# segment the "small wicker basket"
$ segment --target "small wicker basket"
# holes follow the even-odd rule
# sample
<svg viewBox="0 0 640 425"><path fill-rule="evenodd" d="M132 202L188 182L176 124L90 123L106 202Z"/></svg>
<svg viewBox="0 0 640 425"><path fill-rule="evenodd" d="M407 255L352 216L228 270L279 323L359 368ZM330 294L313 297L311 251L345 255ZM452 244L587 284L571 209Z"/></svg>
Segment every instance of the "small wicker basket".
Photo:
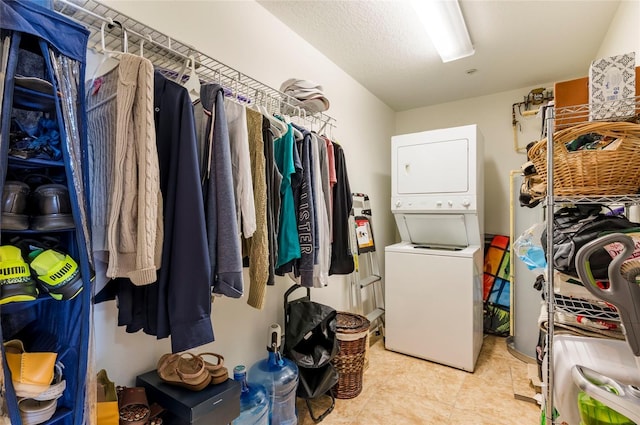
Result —
<svg viewBox="0 0 640 425"><path fill-rule="evenodd" d="M553 155L554 171L554 195L567 196L611 196L635 194L639 192L640 184L640 124L625 122L590 122L569 127L556 132L553 137L554 147ZM621 140L617 148L610 150L588 150L568 151L564 144L590 132ZM547 138L537 142L528 152L529 157L545 184L547 180Z"/></svg>
<svg viewBox="0 0 640 425"><path fill-rule="evenodd" d="M331 362L338 372L339 376L338 382L333 388L334 396L339 399L350 399L359 395L362 391L363 375L366 347L370 324L369 320L360 315L344 312L338 312L336 319L337 323L336 328L336 336L338 340L339 351Z"/></svg>

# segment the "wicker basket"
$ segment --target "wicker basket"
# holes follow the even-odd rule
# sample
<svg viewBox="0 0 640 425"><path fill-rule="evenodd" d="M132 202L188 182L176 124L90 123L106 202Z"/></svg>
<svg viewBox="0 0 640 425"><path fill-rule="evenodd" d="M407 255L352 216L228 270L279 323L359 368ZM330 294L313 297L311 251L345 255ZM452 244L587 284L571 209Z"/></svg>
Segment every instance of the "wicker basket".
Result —
<svg viewBox="0 0 640 425"><path fill-rule="evenodd" d="M363 373L366 347L370 324L369 320L360 315L344 312L338 312L337 315L336 335L338 340L339 350L337 355L332 359L332 363L338 372L339 376L338 382L333 388L334 396L339 399L349 399L358 396L362 390Z"/></svg>
<svg viewBox="0 0 640 425"><path fill-rule="evenodd" d="M567 196L611 196L637 194L640 187L640 124L625 122L591 122L577 125L555 132L553 137L554 147L554 195ZM579 136L594 133L606 136L621 139L619 146L612 150L590 150L568 151L565 145ZM528 154L542 180L547 183L547 138L539 141L529 150Z"/></svg>

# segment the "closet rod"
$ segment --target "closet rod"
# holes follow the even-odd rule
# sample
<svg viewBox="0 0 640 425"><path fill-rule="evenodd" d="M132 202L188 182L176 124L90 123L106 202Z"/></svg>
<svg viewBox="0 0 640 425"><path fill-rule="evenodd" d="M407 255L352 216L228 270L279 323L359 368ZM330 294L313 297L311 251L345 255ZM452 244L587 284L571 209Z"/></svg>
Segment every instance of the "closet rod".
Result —
<svg viewBox="0 0 640 425"><path fill-rule="evenodd" d="M97 52L101 51L102 38L101 29L105 23L113 27L119 27L117 31L126 31L128 42L128 51L137 52L138 45L144 56L158 67L181 76L185 71L186 60L195 59L197 73L202 81L219 83L237 97L249 99L253 102L265 101L265 97L270 98L269 106L280 113L297 115L302 118L319 120L323 127L329 126L335 128L337 121L326 113L307 111L298 100L255 79L199 51L193 47L172 38L95 0L53 0L54 10L84 25L90 32L88 47ZM105 48L112 50L119 50L123 41L113 30L104 30Z"/></svg>

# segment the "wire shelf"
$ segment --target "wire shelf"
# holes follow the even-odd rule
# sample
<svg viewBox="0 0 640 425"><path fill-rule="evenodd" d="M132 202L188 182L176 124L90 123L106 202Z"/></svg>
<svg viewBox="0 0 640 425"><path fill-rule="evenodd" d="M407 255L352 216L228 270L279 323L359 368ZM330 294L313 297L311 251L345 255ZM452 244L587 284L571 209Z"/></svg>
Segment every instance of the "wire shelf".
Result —
<svg viewBox="0 0 640 425"><path fill-rule="evenodd" d="M626 194L628 195L604 196L593 196L589 197L585 196L574 196L570 197L564 196L555 196L553 201L557 204L613 204L625 205L640 204L640 194Z"/></svg>
<svg viewBox="0 0 640 425"><path fill-rule="evenodd" d="M554 308L555 312L563 312L571 315L583 317L592 321L603 320L616 322L620 322L620 316L615 306L604 301L599 301L587 299L579 297L563 295L554 291L553 298ZM548 298L548 286L546 283L543 287L543 296L546 301ZM557 276L554 280L558 280Z"/></svg>
<svg viewBox="0 0 640 425"><path fill-rule="evenodd" d="M637 96L629 98L604 102L595 104L581 104L555 108L555 131L570 127L576 124L584 122L615 121L621 121L640 122L640 96Z"/></svg>
<svg viewBox="0 0 640 425"><path fill-rule="evenodd" d="M185 74L187 60L194 60L197 74L201 81L219 83L239 99L248 102L259 102L273 112L295 115L307 120L318 120L325 126L336 127L336 120L327 114L306 109L300 101L253 78L199 51L195 48L172 38L95 0L53 0L54 10L84 25L90 32L88 47L97 52L102 51L102 44L109 51L127 51L133 53L142 52L143 56L151 61L154 66L177 76Z"/></svg>
<svg viewBox="0 0 640 425"><path fill-rule="evenodd" d="M570 314L593 320L606 320L620 322L620 317L618 311L613 305L606 305L592 302L585 299L573 297L568 297L558 294L554 294L554 300L556 307L556 311L563 311Z"/></svg>

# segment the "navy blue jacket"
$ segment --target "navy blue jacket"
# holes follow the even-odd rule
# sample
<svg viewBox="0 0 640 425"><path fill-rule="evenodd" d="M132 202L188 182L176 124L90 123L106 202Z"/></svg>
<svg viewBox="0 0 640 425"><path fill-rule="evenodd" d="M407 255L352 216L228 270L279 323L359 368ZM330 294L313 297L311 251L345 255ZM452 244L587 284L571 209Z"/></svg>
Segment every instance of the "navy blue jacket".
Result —
<svg viewBox="0 0 640 425"><path fill-rule="evenodd" d="M211 270L206 237L206 229L197 155L197 144L192 104L186 89L156 72L154 97L156 134L160 174L160 185L163 196L164 212L164 241L161 267L158 280L158 337L172 336L172 352L183 351L214 341L211 319Z"/></svg>

